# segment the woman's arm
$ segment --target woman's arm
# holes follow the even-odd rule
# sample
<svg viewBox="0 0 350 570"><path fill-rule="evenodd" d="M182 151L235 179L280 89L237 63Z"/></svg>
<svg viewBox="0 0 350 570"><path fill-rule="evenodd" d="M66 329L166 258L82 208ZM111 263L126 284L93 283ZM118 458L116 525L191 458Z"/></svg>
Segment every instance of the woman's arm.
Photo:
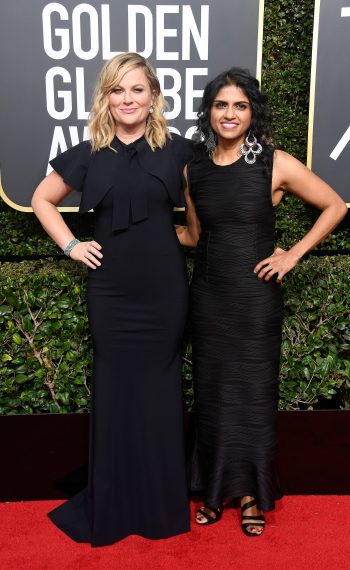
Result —
<svg viewBox="0 0 350 570"><path fill-rule="evenodd" d="M187 183L184 192L186 204L186 226L176 226L176 232L181 245L189 247L196 247L199 237L201 230L199 221L196 215L194 204L191 198L189 190L188 183ZM187 182L187 166L184 170L184 176Z"/></svg>
<svg viewBox="0 0 350 570"><path fill-rule="evenodd" d="M34 193L31 204L34 212L45 230L63 251L74 238L74 236L64 221L56 206L67 196L74 190L67 185L59 174L53 171L40 183ZM90 242L81 242L75 245L70 253L70 257L75 260L81 261L89 267L94 269L101 264L99 260L103 255L100 253L101 247L95 240Z"/></svg>
<svg viewBox="0 0 350 570"><path fill-rule="evenodd" d="M254 268L254 272L258 274L258 278L269 281L272 275L278 274L276 281L280 282L285 274L293 268L305 253L311 250L325 238L334 229L347 213L347 207L338 194L326 183L313 173L300 162L285 152L278 150L275 154L273 171L272 190L273 197L279 193L281 188L323 211L311 229L303 238L287 251L277 248L272 256L263 260Z"/></svg>

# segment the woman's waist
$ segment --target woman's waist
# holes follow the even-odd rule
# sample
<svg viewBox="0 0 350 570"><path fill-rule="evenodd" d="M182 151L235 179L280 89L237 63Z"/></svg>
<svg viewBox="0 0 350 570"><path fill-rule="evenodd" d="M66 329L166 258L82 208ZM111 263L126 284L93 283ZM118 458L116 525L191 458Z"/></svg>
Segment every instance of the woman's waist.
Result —
<svg viewBox="0 0 350 570"><path fill-rule="evenodd" d="M250 226L249 230L244 229L228 227L217 230L202 230L197 247L197 251L214 251L218 254L229 255L234 255L238 252L240 253L242 249L254 252L261 249L265 250L273 248L274 240L274 228L261 228L256 223Z"/></svg>
<svg viewBox="0 0 350 570"><path fill-rule="evenodd" d="M103 255L103 262L109 262L114 264L120 262L125 262L129 261L129 263L138 262L148 260L157 260L159 257L159 263L162 263L161 259L165 257L170 258L173 260L184 260L184 255L181 246L175 243L163 244L165 243L154 243L150 242L146 243L119 243L107 242L103 240L96 240L101 246L101 252Z"/></svg>
<svg viewBox="0 0 350 570"><path fill-rule="evenodd" d="M112 253L122 252L130 250L141 255L146 254L150 254L153 252L164 252L168 253L173 252L175 255L181 248L174 227L152 226L154 227L143 228L141 231L130 228L124 230L112 232L113 231L106 231L106 228L95 228L94 235L94 240L98 242L101 246Z"/></svg>
<svg viewBox="0 0 350 570"><path fill-rule="evenodd" d="M235 255L213 255L206 253L197 252L197 253L194 259L194 269L200 273L209 271L216 275L224 276L234 271L238 271L241 275L246 274L253 275L253 271L258 262L263 258L260 259L255 250L250 252L242 252Z"/></svg>
<svg viewBox="0 0 350 570"><path fill-rule="evenodd" d="M218 239L222 239L222 236L228 237L231 235L235 236L238 235L247 235L247 236L258 233L264 235L269 235L274 233L275 227L275 222L266 220L256 220L250 222L244 221L240 222L236 221L231 221L208 224L201 223L201 229L202 227L201 235L210 234Z"/></svg>

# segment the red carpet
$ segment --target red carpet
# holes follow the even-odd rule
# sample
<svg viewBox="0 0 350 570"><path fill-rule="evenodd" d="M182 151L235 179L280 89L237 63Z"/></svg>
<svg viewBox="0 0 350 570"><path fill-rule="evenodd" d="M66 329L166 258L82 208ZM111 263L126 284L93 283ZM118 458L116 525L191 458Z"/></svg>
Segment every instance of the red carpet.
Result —
<svg viewBox="0 0 350 570"><path fill-rule="evenodd" d="M88 544L76 544L55 528L45 514L60 502L56 501L30 502L0 504L1 529L0 540L0 570L54 570L63 569L85 570L90 569L113 570L186 570L190 569L207 570L215 569L228 570L350 570L350 496L289 496L280 501L275 512L267 515L268 527L261 538L248 538L241 533L238 520L238 509L227 509L219 523L202 529L193 523L191 533L166 540L149 541L134 535L112 546L92 549Z"/></svg>

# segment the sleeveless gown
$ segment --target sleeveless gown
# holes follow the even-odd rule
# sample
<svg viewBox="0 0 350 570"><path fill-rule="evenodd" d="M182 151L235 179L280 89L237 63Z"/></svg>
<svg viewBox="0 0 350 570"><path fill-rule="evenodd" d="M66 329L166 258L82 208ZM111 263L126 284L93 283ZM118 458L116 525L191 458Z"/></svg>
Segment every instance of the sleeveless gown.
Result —
<svg viewBox="0 0 350 570"><path fill-rule="evenodd" d="M102 246L103 257L101 266L88 272L87 295L89 320L94 350L88 487L48 514L56 525L75 541L89 542L94 546L108 545L133 533L148 538L163 538L189 531L189 507L184 454L180 351L188 304L188 285L183 254L173 226L173 204L162 181L144 170L138 158L141 147L146 152L144 138L128 146L115 139L113 145L118 154L106 155L119 161L117 185L109 190L95 207L94 239ZM85 142L52 160L52 167L77 189L82 182L85 160L90 161ZM126 228L114 231L115 223L126 223ZM143 219L135 222L136 214ZM177 148L182 141L176 138Z"/></svg>
<svg viewBox="0 0 350 570"><path fill-rule="evenodd" d="M247 164L242 157L232 164L225 166L216 165L207 157L192 162L188 168L190 191L202 229L196 252L191 290L192 314L192 332L196 425L195 443L191 467L191 490L202 495L207 506L219 507L224 501L248 495L255 496L259 509L268 510L274 508L274 501L281 497L275 466L276 448L277 391L282 321L281 287L273 279L268 283L259 280L253 271L255 265L273 252L275 214L271 196L272 155L270 154L267 167L259 158L255 164Z"/></svg>

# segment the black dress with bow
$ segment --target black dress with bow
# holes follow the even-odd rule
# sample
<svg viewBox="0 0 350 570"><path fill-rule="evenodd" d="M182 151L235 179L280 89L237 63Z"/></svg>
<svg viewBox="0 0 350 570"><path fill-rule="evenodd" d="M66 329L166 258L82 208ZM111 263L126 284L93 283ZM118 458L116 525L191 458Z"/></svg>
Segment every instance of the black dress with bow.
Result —
<svg viewBox="0 0 350 570"><path fill-rule="evenodd" d="M164 148L153 152L143 137L131 145L125 145L115 138L112 145L116 152L106 148L92 155L89 143L81 143L54 159L51 164L70 186L83 191L80 211L95 210L95 227L94 238L102 247L102 265L88 274L88 313L94 348L94 362L88 487L49 514L53 522L70 537L79 542L90 542L95 546L110 544L130 534L137 534L149 538L163 538L189 531L189 512L185 470L183 440L180 349L188 302L188 288L183 255L173 226L172 209L174 204L183 205L182 171L192 152L190 142L175 135Z"/></svg>

